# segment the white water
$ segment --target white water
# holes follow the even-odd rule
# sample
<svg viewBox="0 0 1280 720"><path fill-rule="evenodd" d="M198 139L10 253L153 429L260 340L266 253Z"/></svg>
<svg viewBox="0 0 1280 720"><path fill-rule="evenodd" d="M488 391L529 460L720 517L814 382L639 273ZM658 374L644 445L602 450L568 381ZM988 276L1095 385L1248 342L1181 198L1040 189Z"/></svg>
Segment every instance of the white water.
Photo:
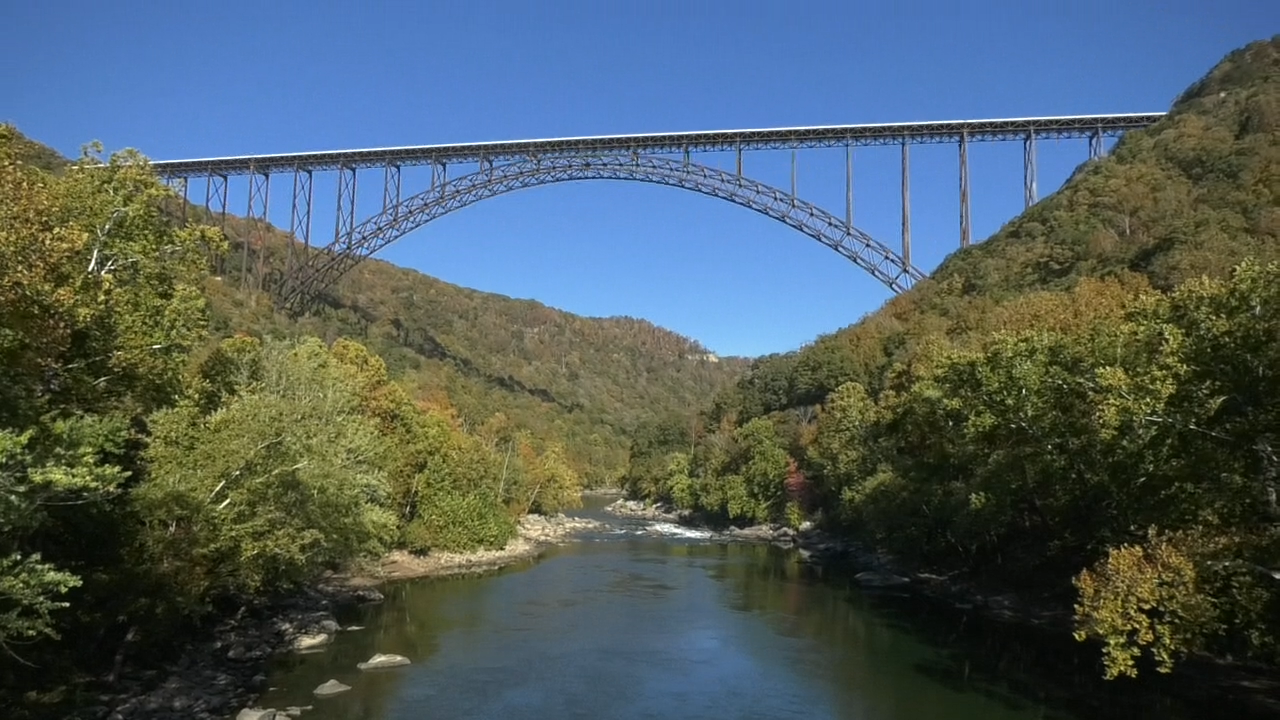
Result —
<svg viewBox="0 0 1280 720"><path fill-rule="evenodd" d="M610 530L607 534L616 535L655 535L660 536L693 539L710 539L716 537L715 533L707 530L692 528L668 522L649 522L642 526L623 527Z"/></svg>

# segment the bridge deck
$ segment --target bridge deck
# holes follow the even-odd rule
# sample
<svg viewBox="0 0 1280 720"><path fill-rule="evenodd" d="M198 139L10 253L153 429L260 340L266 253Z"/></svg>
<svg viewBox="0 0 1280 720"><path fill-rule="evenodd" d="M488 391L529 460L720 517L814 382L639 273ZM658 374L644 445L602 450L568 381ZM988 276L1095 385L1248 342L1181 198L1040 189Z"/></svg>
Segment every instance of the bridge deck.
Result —
<svg viewBox="0 0 1280 720"><path fill-rule="evenodd" d="M954 143L964 138L971 142L1008 141L1034 136L1038 139L1083 138L1118 135L1128 130L1150 126L1166 113L1125 114L854 125L600 136L419 146L161 161L151 163L160 174L171 177L287 172L297 169L316 171L446 163L501 162L525 158L628 153L663 154L692 152L740 151L855 146Z"/></svg>

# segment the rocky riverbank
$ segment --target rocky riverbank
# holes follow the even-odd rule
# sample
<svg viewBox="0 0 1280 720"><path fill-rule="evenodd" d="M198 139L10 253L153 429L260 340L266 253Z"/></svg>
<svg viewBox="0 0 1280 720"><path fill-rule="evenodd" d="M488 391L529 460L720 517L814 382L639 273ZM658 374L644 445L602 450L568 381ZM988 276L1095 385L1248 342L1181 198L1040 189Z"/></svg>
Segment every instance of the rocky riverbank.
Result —
<svg viewBox="0 0 1280 720"><path fill-rule="evenodd" d="M204 639L189 642L176 663L162 671L145 667L142 662L127 666L108 692L97 693L83 703L66 720L220 720L237 717L241 720L281 720L304 715L310 706L275 709L252 708L253 702L266 688L265 668L270 657L281 653L323 651L341 632L359 632L359 627L342 627L336 618L357 605L381 602L384 596L375 587L387 582L412 578L445 577L488 572L537 556L545 547L569 541L574 534L604 527L598 521L576 518L532 515L521 518L517 536L502 549L467 553L431 553L421 556L399 551L386 555L372 570L336 573L289 597L242 607L237 613L211 628Z"/></svg>
<svg viewBox="0 0 1280 720"><path fill-rule="evenodd" d="M626 518L648 520L658 522L670 522L684 524L694 524L689 513L678 511L670 505L648 503L641 501L622 498L604 507L604 511L616 516Z"/></svg>
<svg viewBox="0 0 1280 720"><path fill-rule="evenodd" d="M535 557L547 546L567 542L577 533L602 529L603 524L593 520L558 515L554 516L528 515L521 518L517 536L501 549L457 553L433 552L426 555L419 555L403 551L394 551L386 556L372 569L335 575L332 580L348 587L372 587L390 581L429 577L439 578L487 573Z"/></svg>

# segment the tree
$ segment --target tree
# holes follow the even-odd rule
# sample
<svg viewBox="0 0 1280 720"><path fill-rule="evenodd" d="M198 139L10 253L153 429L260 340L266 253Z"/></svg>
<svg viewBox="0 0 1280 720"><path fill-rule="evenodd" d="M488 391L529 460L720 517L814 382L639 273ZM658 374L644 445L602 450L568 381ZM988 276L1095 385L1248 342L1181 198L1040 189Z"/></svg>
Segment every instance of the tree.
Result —
<svg viewBox="0 0 1280 720"><path fill-rule="evenodd" d="M101 615L130 613L133 597L124 591L132 574L122 555L132 539L132 525L121 515L127 483L137 472L142 416L173 401L188 353L204 340L206 320L200 285L206 253L221 246L221 238L207 227L174 228L163 215L162 205L173 198L136 152L117 153L104 161L94 146L69 171L54 177L22 162L24 141L11 126L0 126L0 355L0 536L0 644L58 635L54 611L66 606L60 596L75 588L83 612L60 618L62 625L75 620L90 628L101 623Z"/></svg>
<svg viewBox="0 0 1280 720"><path fill-rule="evenodd" d="M315 339L296 343L269 340L260 346L261 380L238 387L215 411L206 414L190 401L157 413L152 420L153 438L146 454L151 473L131 495L144 526L143 547L146 559L168 583L186 612L201 613L212 599L230 594L252 594L285 587L310 579L322 569L383 550L393 536L394 524L385 477L379 460L386 448L343 372L323 344Z"/></svg>

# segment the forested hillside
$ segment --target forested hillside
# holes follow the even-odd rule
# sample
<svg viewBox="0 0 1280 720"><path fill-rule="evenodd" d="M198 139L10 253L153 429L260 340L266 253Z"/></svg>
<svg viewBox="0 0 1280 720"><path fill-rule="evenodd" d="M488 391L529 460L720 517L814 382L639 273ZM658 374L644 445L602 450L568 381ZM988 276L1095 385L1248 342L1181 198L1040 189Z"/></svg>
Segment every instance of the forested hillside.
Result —
<svg viewBox="0 0 1280 720"><path fill-rule="evenodd" d="M1280 463L1280 224L1280 37L1235 51L1184 93L1161 123L1123 138L1109 157L1083 164L1061 190L1037 204L986 241L951 255L931 277L857 324L819 339L803 351L760 359L747 376L708 406L695 448L680 423L655 424L639 432L626 482L631 491L730 519L799 521L808 515L955 582L984 582L1075 606L1079 637L1102 642L1107 675L1133 674L1148 662L1164 670L1184 653L1199 650L1276 662L1280 657L1280 509L1276 501Z"/></svg>
<svg viewBox="0 0 1280 720"><path fill-rule="evenodd" d="M540 441L563 443L571 463L589 485L614 484L626 466L630 431L639 425L674 414L685 417L743 374L749 362L740 358L717 358L698 343L642 320L628 317L588 318L555 309L543 304L459 287L377 259L361 263L323 296L306 317L292 319L275 311L266 297L239 289L239 240L249 235L243 220L230 217L226 230L232 246L223 278L210 278L206 285L216 335L244 332L277 336L313 335L326 338L355 337L386 360L390 373L420 399L447 397L467 425L512 424L532 432ZM266 235L265 274L285 266L285 243L296 242L276 232Z"/></svg>
<svg viewBox="0 0 1280 720"><path fill-rule="evenodd" d="M361 264L326 292L306 317L292 318L277 312L266 295L252 291L261 277L278 276L285 269L288 245L300 256L300 244L284 233L229 214L225 227L228 245L220 263L223 275L209 277L202 286L210 304L211 331L216 338L242 333L275 337L357 338L386 361L390 375L421 401L447 400L465 425L473 428L488 423L528 430L539 442L563 444L570 463L589 486L615 483L627 465L630 433L637 427L668 416L689 419L692 411L737 380L749 366L748 359L715 356L697 342L635 317L582 317L536 302L468 289L375 259ZM14 131L13 153L27 165L54 172L68 164L56 152ZM243 240L263 251L251 261L248 289L240 284ZM222 228L221 218L209 217L202 207L188 206L187 219Z"/></svg>

